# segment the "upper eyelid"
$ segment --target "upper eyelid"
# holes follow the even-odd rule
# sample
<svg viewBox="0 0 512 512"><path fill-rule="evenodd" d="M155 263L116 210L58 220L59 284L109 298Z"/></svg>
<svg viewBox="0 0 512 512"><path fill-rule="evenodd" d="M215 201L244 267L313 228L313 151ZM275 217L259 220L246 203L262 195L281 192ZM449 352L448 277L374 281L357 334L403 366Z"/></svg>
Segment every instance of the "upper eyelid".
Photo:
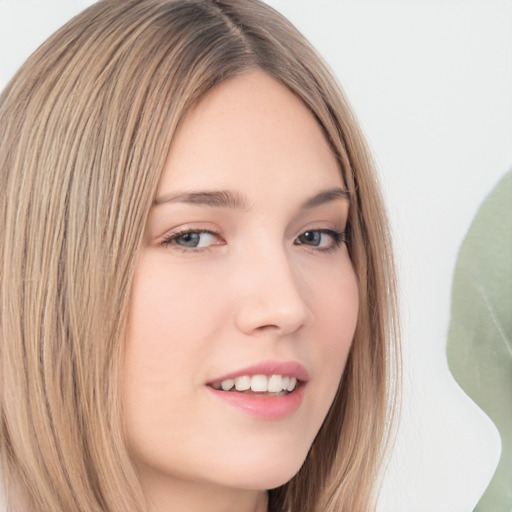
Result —
<svg viewBox="0 0 512 512"><path fill-rule="evenodd" d="M195 233L205 232L214 234L218 235L222 232L219 228L208 225L206 225L210 223L196 223L195 221L190 223L185 223L178 226L170 229L166 229L162 234L156 237L159 240L173 236L183 234L197 232ZM196 228L195 224L200 224Z"/></svg>
<svg viewBox="0 0 512 512"><path fill-rule="evenodd" d="M344 219L336 219L332 220L324 219L323 220L304 223L301 222L302 226L300 229L292 228L291 226L284 231L286 232L294 238L307 231L333 231L340 232L345 230L348 222ZM165 230L162 235L156 237L159 239L166 238L173 235L191 232L208 232L216 235L220 235L225 231L209 221L202 222L194 220L189 223L185 222L173 228Z"/></svg>
<svg viewBox="0 0 512 512"><path fill-rule="evenodd" d="M219 231L200 227L196 228L192 227L185 227L179 228L163 236L159 239L159 245L167 247L172 244L173 241L184 235L196 233L199 234L203 233L215 236L215 237L222 238ZM330 235L333 239L337 238L336 243L343 243L347 241L346 230L340 230L330 227L311 227L307 228L303 228L298 234L293 237L293 245L304 245L310 247L306 244L297 244L296 242L300 236L309 231L319 232ZM201 252L207 250L211 247L225 244L213 244L203 247L188 247L177 244L174 244L178 250L185 252ZM318 249L322 251L326 249Z"/></svg>
<svg viewBox="0 0 512 512"><path fill-rule="evenodd" d="M179 228L170 232L168 232L160 237L161 240L171 239L169 238L177 237L191 233L205 233L221 237L220 232L209 228L195 228L189 227L191 228Z"/></svg>
<svg viewBox="0 0 512 512"><path fill-rule="evenodd" d="M342 242L346 242L346 237L347 233L346 229L341 230L330 228L310 228L302 231L295 239L296 240L302 235L308 232L318 232L329 235L333 238L340 239L338 240Z"/></svg>

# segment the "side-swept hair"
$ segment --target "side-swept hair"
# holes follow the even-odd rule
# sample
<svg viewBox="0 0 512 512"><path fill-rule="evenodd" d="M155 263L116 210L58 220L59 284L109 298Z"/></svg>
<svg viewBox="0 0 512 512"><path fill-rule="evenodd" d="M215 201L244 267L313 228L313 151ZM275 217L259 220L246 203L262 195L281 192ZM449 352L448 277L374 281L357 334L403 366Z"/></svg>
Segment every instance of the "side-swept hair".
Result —
<svg viewBox="0 0 512 512"><path fill-rule="evenodd" d="M289 88L313 112L331 145L350 195L350 253L359 283L359 316L354 341L336 398L300 472L288 483L270 492L270 510L278 512L366 512L371 509L393 401L389 385L397 355L395 281L386 217L369 153L355 119L335 79L306 40L286 19L258 0L101 0L65 25L28 59L0 96L0 214L5 223L0 232L0 451L9 510L20 512L144 512L148 508L126 448L119 386L124 339L134 268L156 188L176 127L189 108L220 82L253 69L261 69Z"/></svg>

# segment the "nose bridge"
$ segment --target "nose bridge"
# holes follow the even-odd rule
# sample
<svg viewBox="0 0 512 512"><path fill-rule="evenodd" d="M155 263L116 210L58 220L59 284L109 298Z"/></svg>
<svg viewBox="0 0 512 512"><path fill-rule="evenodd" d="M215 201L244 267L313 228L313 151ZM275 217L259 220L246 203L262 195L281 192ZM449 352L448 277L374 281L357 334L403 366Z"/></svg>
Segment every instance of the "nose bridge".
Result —
<svg viewBox="0 0 512 512"><path fill-rule="evenodd" d="M240 329L247 333L270 328L284 334L294 332L307 323L309 318L310 312L300 279L300 275L293 266L291 255L283 244L258 244L258 248L254 248L241 259L240 264L239 296L236 320Z"/></svg>

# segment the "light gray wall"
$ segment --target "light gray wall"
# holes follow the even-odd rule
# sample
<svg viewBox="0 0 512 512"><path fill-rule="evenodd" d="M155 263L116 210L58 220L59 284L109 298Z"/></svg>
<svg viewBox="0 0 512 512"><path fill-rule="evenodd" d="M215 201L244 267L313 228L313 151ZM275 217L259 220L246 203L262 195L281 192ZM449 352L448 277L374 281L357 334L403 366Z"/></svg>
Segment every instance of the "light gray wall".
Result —
<svg viewBox="0 0 512 512"><path fill-rule="evenodd" d="M458 387L448 370L445 354L446 335L449 320L451 279L458 248L481 201L512 163L512 2L503 0L267 0L301 29L335 70L363 126L375 156L391 214L399 262L401 288L404 348L404 391L402 421L393 455L385 476L378 512L470 512L489 482L499 457L500 439L492 423ZM30 52L63 22L93 1L89 0L0 0L0 88Z"/></svg>

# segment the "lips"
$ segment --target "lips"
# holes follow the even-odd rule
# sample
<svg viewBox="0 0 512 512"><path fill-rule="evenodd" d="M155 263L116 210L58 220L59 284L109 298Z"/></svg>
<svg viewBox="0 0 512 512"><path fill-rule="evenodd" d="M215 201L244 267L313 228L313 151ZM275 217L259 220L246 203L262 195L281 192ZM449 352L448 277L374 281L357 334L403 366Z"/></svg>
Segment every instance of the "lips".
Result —
<svg viewBox="0 0 512 512"><path fill-rule="evenodd" d="M217 397L226 403L254 416L266 419L278 419L293 413L300 405L304 395L306 384L309 379L308 372L301 364L294 362L283 362L267 361L218 377L207 384L208 389Z"/></svg>

